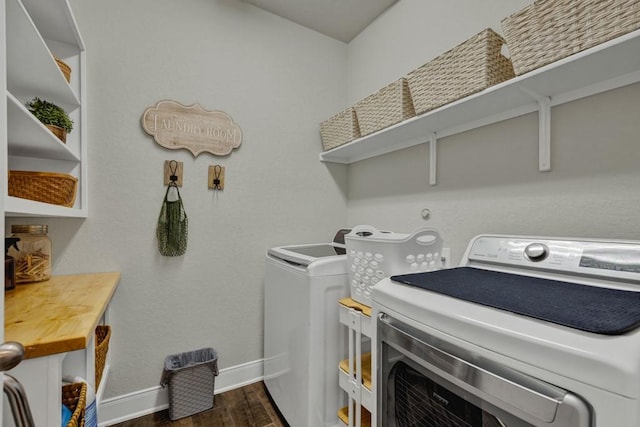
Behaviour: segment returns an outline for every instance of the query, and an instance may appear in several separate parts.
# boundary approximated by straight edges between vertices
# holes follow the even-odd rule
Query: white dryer
[[[347,402],[339,388],[337,370],[340,360],[346,358],[346,334],[339,324],[338,300],[349,295],[347,267],[344,245],[344,234],[350,230],[340,230],[332,243],[287,246],[269,249],[266,255],[264,322],[264,381],[273,400],[290,426],[320,427],[338,425],[337,411]]]

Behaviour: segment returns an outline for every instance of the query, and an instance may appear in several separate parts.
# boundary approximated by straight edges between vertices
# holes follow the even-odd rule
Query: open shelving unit
[[[68,0],[5,0],[7,103],[6,121],[7,131],[6,156],[8,170],[26,170],[65,173],[77,177],[79,181],[75,205],[71,208],[12,197],[5,191],[4,210],[6,216],[33,217],[87,217],[87,173],[85,99],[85,48],[70,7]],[[62,107],[70,116],[74,123],[74,129],[68,135],[66,144],[60,141],[28,111],[24,104],[35,97],[46,100]],[[72,68],[71,81],[67,82],[55,61],[54,56],[59,58]]]
[[[631,84],[640,82],[640,29],[486,89],[482,91],[343,145],[321,153],[320,161],[348,164],[424,143],[430,143],[430,184],[436,185],[436,148],[438,139],[537,111],[539,112],[539,171],[551,170],[550,147],[551,142],[550,133],[551,107]]]
[[[338,369],[340,388],[348,394],[348,405],[340,410],[338,416],[343,425],[351,427],[368,427],[372,425],[372,418],[375,413],[374,408],[376,396],[372,373],[374,368],[370,351],[363,351],[363,343],[371,341],[372,331],[371,308],[357,302],[350,298],[344,298],[339,301],[339,311],[340,323],[348,327],[348,358],[340,362]]]

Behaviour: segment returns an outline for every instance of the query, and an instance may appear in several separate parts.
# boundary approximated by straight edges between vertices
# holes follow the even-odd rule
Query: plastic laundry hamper
[[[214,404],[214,380],[218,373],[217,363],[218,357],[216,352],[211,348],[204,348],[198,350],[167,356],[160,384],[164,387],[168,384],[169,398],[169,418],[173,420],[193,415],[212,408]]]
[[[443,240],[434,228],[424,228],[409,234],[403,234],[384,231],[380,231],[370,225],[360,225],[355,227],[345,237],[351,298],[360,303],[371,306],[371,293],[373,286],[383,278],[398,274],[430,271],[440,269],[446,264],[442,254]]]

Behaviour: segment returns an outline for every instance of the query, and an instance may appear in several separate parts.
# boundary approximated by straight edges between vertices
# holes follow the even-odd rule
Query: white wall
[[[538,173],[538,152],[537,113],[438,140],[438,186],[429,186],[429,153],[427,144],[352,164],[349,168],[348,225],[369,224],[399,232],[409,232],[424,225],[439,228],[447,246],[451,247],[453,264],[458,263],[469,240],[479,233],[494,233],[640,239],[640,230],[638,226],[640,171],[638,160],[640,156],[640,83],[553,108],[551,134],[551,172]],[[419,0],[402,0],[349,44],[349,78],[350,102],[374,92],[386,82],[399,78],[413,67],[421,65],[431,49],[445,51],[483,28],[492,21],[496,22],[529,2],[493,0],[489,2],[463,1],[423,2]],[[397,47],[406,39],[422,40],[413,44],[415,49]],[[419,214],[424,207],[432,211],[432,219],[425,222]]]
[[[107,396],[116,396],[159,385],[165,355],[211,346],[218,351],[220,369],[262,359],[263,274],[264,252],[273,245],[329,241],[346,220],[346,169],[341,166],[326,166],[317,160],[321,148],[318,123],[346,104],[346,45],[235,0],[111,0],[73,0],[72,5],[87,47],[88,59],[90,218],[37,220],[48,224],[54,245],[54,274],[120,270],[123,276],[112,304],[112,372],[107,387]],[[243,129],[243,145],[226,158],[203,154],[195,158],[186,150],[171,151],[160,147],[141,129],[140,120],[144,109],[166,99],[222,110],[230,114]],[[189,219],[189,241],[186,255],[174,258],[161,257],[156,249],[155,228],[165,190],[162,173],[165,159],[184,161],[184,183],[181,192]],[[225,190],[217,193],[207,189],[207,168],[216,163],[226,167]]]

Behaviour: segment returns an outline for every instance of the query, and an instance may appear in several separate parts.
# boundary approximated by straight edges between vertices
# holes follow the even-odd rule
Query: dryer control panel
[[[585,240],[539,237],[488,235],[480,235],[473,239],[468,246],[461,264],[466,266],[483,265],[509,266],[534,270],[593,276],[601,276],[606,279],[640,281],[640,242],[634,241],[586,239]]]

